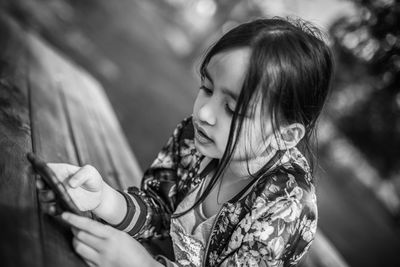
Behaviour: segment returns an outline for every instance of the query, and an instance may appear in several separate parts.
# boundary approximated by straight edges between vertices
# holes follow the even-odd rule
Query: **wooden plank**
[[[124,135],[111,105],[100,84],[85,72],[82,71],[77,74],[77,79],[87,90],[88,94],[96,105],[92,106],[95,111],[94,113],[98,123],[100,132],[104,141],[104,146],[106,146],[109,154],[109,158],[115,169],[115,173],[116,177],[119,181],[120,188],[125,188],[128,186],[139,185],[142,177],[142,172],[137,160],[132,152],[128,143]]]
[[[76,78],[73,71],[67,72],[69,73],[64,72],[61,88],[63,92],[68,114],[71,119],[71,123],[82,165],[89,164],[95,166],[105,180],[112,186],[118,188],[119,184],[114,167],[108,153],[107,148],[104,144],[100,127],[97,120],[96,112],[91,108],[93,104],[97,105],[90,96],[85,94],[86,90],[87,90]],[[86,114],[83,118],[82,114]]]
[[[91,164],[97,168],[103,177],[108,177],[112,185],[114,185],[115,177],[111,177],[114,171],[107,158],[107,152],[100,137],[96,123],[93,114],[89,108],[92,104],[92,100],[84,95],[85,89],[82,85],[77,82],[74,76],[74,68],[64,59],[44,43],[33,39],[30,45],[32,50],[35,54],[40,55],[40,62],[46,70],[49,76],[53,77],[55,90],[58,91],[59,97],[70,129],[70,133],[74,143],[78,159],[79,165]]]
[[[130,185],[139,185],[142,175],[139,165],[131,150],[115,115],[111,105],[107,98],[101,85],[85,71],[76,67],[65,72],[71,65],[66,65],[60,76],[62,80],[62,88],[67,98],[67,102],[73,107],[69,109],[70,114],[76,117],[76,121],[83,118],[76,110],[80,109],[89,116],[89,121],[86,120],[80,121],[81,126],[87,124],[90,128],[89,133],[83,133],[82,136],[91,136],[95,135],[96,140],[101,142],[97,147],[91,147],[92,151],[91,163],[97,166],[106,165],[108,171],[103,171],[106,181],[116,188],[123,189]],[[95,160],[97,155],[102,155],[102,160]],[[84,127],[76,127],[77,132]],[[67,63],[67,59],[63,62]]]
[[[132,153],[120,127],[112,108],[106,97],[101,86],[82,69],[78,67],[65,58],[60,54],[50,49],[40,42],[35,42],[32,46],[35,50],[40,51],[42,62],[52,73],[57,79],[58,87],[62,92],[65,107],[71,126],[73,137],[75,141],[80,165],[90,164],[96,167],[108,183],[114,187],[120,189],[124,188],[128,185],[139,184],[142,175],[138,164]]]
[[[80,165],[90,164],[94,166],[107,181],[112,186],[119,187],[118,181],[115,176],[115,170],[111,162],[108,157],[108,153],[101,135],[101,131],[96,118],[95,110],[91,107],[97,104],[87,92],[85,86],[79,83],[76,78],[74,66],[68,62],[65,58],[53,51],[42,42],[32,42],[31,47],[35,52],[41,56],[41,62],[51,75],[56,78],[56,88],[60,91],[61,101],[71,129],[71,134],[74,141]]]
[[[48,162],[64,162],[74,164],[78,164],[75,146],[67,116],[64,109],[60,92],[57,88],[57,83],[52,75],[51,71],[42,64],[42,59],[43,55],[39,53],[33,48],[35,43],[40,42],[33,34],[27,34],[27,40],[30,50],[29,73],[29,83],[31,90],[30,96],[33,150]],[[72,249],[71,243],[72,235],[68,227],[62,225],[52,217],[44,214],[40,214],[42,226],[43,244],[43,250],[45,255],[44,262],[44,266],[86,266],[83,262]]]
[[[30,80],[32,89],[32,101],[34,124],[33,138],[36,152],[49,161],[66,162],[79,165],[88,164],[93,164],[113,187],[121,188],[134,182],[121,182],[123,177],[132,181],[132,177],[141,177],[137,163],[129,149],[126,141],[123,136],[111,107],[103,95],[99,92],[101,88],[72,64],[33,35],[30,35],[28,40],[32,55]],[[65,250],[69,252],[64,240],[70,240],[69,232],[61,229],[53,220],[49,220],[44,215],[43,220],[44,236],[44,251],[48,252],[56,246],[56,252],[53,256],[46,258],[46,266],[59,265]],[[124,160],[123,168],[121,168],[121,161],[115,162],[110,148],[114,148],[109,140],[120,145],[120,150],[113,149],[113,153],[120,153]],[[112,129],[112,136],[106,134],[109,125],[105,126],[102,122],[105,117],[114,119],[110,125]],[[63,260],[62,266],[69,266],[76,258],[70,253]]]
[[[73,131],[82,165],[89,164],[93,165],[100,173],[103,178],[112,186],[118,188],[119,186],[118,180],[116,176],[115,169],[109,157],[107,149],[104,145],[104,141],[101,135],[101,129],[96,118],[96,114],[90,107],[89,103],[93,101],[90,97],[88,98],[83,94],[73,94],[80,85],[82,91],[87,90],[81,84],[77,83],[75,77],[69,75],[65,75],[67,79],[62,81],[69,81],[67,82],[63,82],[61,87],[63,92],[66,108],[70,118]],[[85,106],[85,102],[89,102]],[[83,118],[82,114],[86,114]]]
[[[27,69],[25,40],[20,28],[6,15],[0,12],[0,59],[0,179],[0,228],[2,233],[0,239],[0,257],[2,266],[43,266],[43,256],[41,248],[41,240],[39,218],[37,212],[37,199],[33,176],[25,156],[32,149],[30,130],[29,105],[29,95],[27,83]]]

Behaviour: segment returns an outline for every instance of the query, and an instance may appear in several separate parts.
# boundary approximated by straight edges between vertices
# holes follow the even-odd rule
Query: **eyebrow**
[[[238,95],[232,92],[232,91],[225,87],[224,86],[221,90],[224,94],[230,96],[233,100],[237,101]],[[210,74],[207,69],[206,67],[204,70],[204,75],[213,85],[214,83],[213,79],[212,79]]]

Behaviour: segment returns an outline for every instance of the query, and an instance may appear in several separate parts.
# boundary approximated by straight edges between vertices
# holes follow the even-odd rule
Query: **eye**
[[[234,109],[233,109],[227,104],[225,104],[225,108],[226,112],[230,115],[233,115],[234,113]]]
[[[205,87],[207,86],[202,85],[201,87],[200,85],[200,90],[203,90],[206,95],[212,95],[213,91],[212,89]]]

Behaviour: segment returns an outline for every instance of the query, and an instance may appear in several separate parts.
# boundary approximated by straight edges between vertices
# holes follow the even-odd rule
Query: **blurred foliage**
[[[394,0],[353,0],[357,8],[358,16],[340,18],[333,24],[330,31],[333,39],[335,52],[337,57],[337,70],[332,99],[329,112],[339,128],[367,158],[370,162],[380,173],[383,178],[392,178],[399,175],[400,171],[400,56],[400,4]]]
[[[260,17],[264,15],[265,9],[263,6],[263,1],[257,0],[240,1],[224,0],[215,1],[215,0],[153,0],[148,2],[156,6],[159,10],[159,14],[163,19],[165,28],[163,35],[173,52],[179,56],[189,67],[203,55],[206,48],[218,38],[223,33],[240,23],[247,21],[252,18]]]

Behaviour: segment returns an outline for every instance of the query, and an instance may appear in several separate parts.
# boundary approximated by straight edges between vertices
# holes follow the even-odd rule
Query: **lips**
[[[210,143],[214,141],[206,134],[205,130],[200,127],[197,123],[194,123],[195,129],[195,137],[197,141],[203,144]]]

